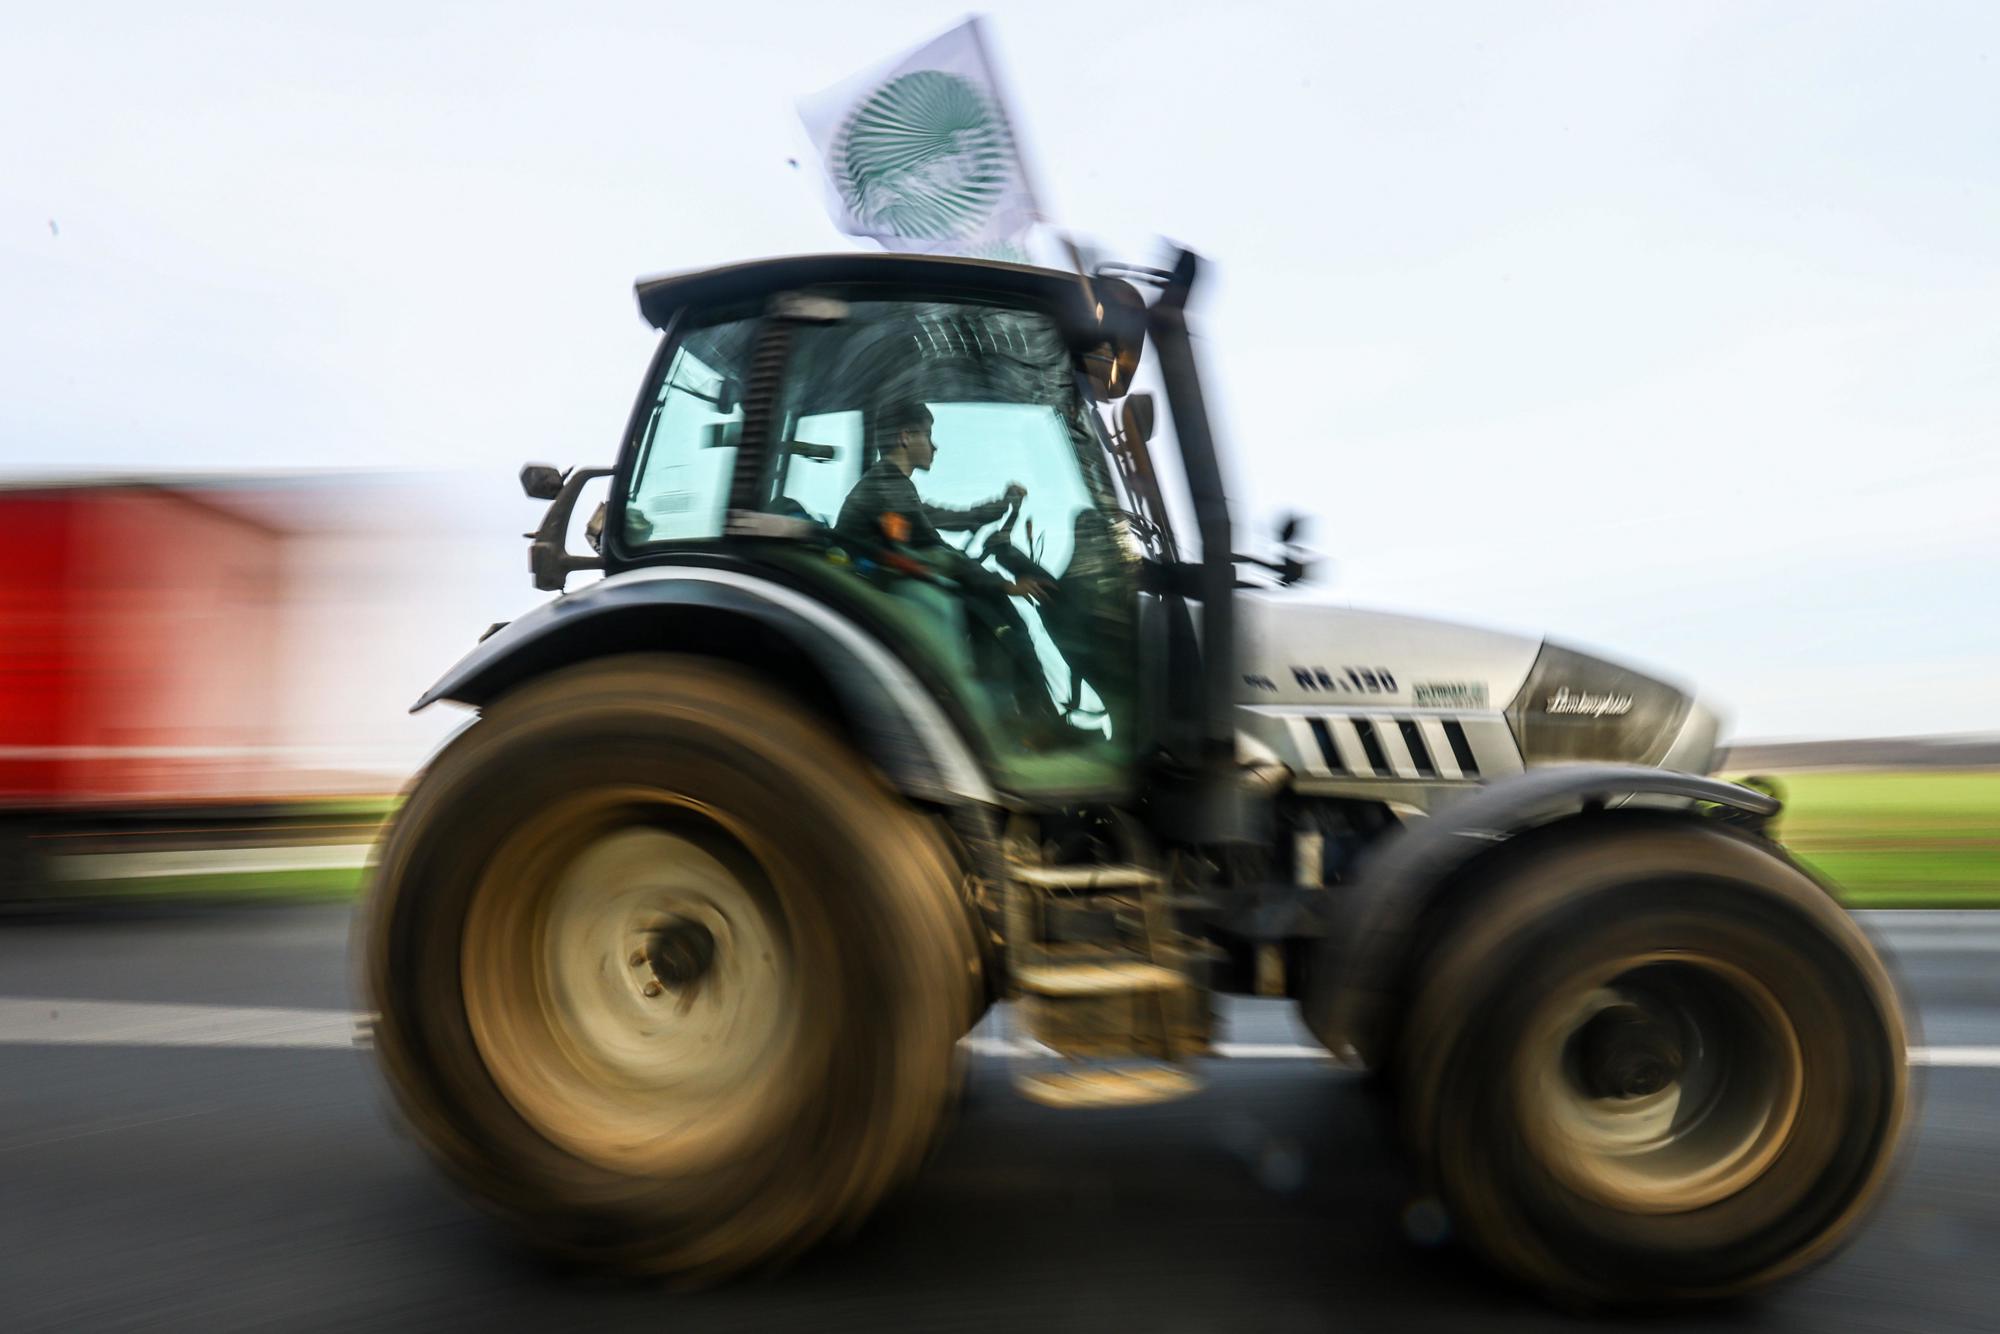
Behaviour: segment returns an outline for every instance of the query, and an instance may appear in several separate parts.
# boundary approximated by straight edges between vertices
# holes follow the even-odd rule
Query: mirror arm
[[[1232,560],[1239,563],[1250,563],[1274,572],[1279,576],[1279,585],[1288,587],[1303,581],[1309,571],[1308,563],[1297,555],[1289,554],[1277,561],[1247,554],[1232,554]]]
[[[568,474],[560,491],[551,502],[540,526],[531,536],[529,563],[534,585],[538,590],[562,592],[569,573],[581,570],[605,568],[602,557],[571,555],[567,549],[567,535],[575,505],[584,485],[593,480],[612,475],[613,468],[578,468]]]

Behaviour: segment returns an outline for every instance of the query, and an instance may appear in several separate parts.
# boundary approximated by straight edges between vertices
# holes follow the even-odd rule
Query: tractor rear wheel
[[[509,693],[441,753],[413,790],[386,842],[368,911],[368,985],[380,1014],[376,1041],[389,1082],[424,1143],[464,1187],[546,1249],[619,1269],[711,1278],[786,1256],[863,1216],[927,1151],[954,1085],[955,1042],[970,1022],[980,960],[946,846],[825,725],[781,694],[707,659],[649,655],[607,659],[556,673]]]
[[[1402,1116],[1421,1168],[1462,1238],[1499,1266],[1556,1296],[1583,1301],[1694,1300],[1754,1289],[1823,1256],[1845,1235],[1880,1188],[1897,1144],[1908,1096],[1904,1028],[1893,984],[1863,933],[1812,879],[1765,846],[1723,830],[1647,819],[1557,834],[1512,860],[1427,963],[1399,1054]]]

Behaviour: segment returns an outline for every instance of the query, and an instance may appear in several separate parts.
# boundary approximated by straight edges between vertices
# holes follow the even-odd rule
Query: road
[[[886,1331],[1272,1331],[1467,1329],[1575,1331],[1592,1326],[1490,1279],[1460,1253],[1415,1245],[1400,1228],[1409,1190],[1361,1085],[1321,1062],[1271,1054],[1302,1038],[1275,1001],[1233,1006],[1230,1040],[1266,1049],[1266,1058],[1210,1062],[1208,1089],[1184,1103],[1118,1113],[1058,1113],[1016,1099],[999,1058],[977,1055],[962,1116],[930,1170],[855,1236],[823,1248],[787,1272],[700,1294],[575,1278],[540,1265],[452,1194],[387,1114],[366,1053],[352,1048],[346,914],[340,908],[266,908],[0,920],[0,1325],[13,1330],[398,1328]],[[2000,915],[1905,914],[1870,918],[1893,952],[1930,1052],[1913,1150],[1887,1203],[1856,1243],[1830,1264],[1772,1295],[1696,1314],[1609,1322],[1652,1330],[1992,1331],[2000,1318],[2000,994]]]

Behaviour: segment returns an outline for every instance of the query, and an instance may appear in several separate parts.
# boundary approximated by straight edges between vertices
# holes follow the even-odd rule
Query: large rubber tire
[[[781,694],[709,659],[636,654],[565,669],[510,693],[449,745],[414,786],[386,841],[365,918],[367,985],[379,1014],[376,1045],[389,1082],[420,1138],[458,1182],[542,1247],[591,1264],[705,1281],[780,1259],[863,1217],[927,1152],[955,1083],[955,1042],[969,1024],[981,967],[954,865],[939,837],[824,725]]]
[[[1893,983],[1864,934],[1811,879],[1764,844],[1692,821],[1630,818],[1593,830],[1561,830],[1509,858],[1425,967],[1396,1066],[1405,1130],[1430,1189],[1440,1197],[1457,1235],[1501,1268],[1562,1300],[1611,1303],[1708,1299],[1758,1288],[1827,1255],[1879,1192],[1901,1136],[1908,1096],[1904,1027]]]

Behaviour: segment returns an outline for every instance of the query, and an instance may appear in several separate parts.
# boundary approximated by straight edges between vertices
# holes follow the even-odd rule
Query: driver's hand
[[[1009,596],[1026,598],[1037,603],[1047,602],[1055,593],[1054,585],[1044,580],[1033,578],[1026,578],[1012,581],[1006,586]]]
[[[1010,482],[1006,488],[1002,499],[1010,506],[1017,504],[1024,499],[1027,492],[1025,487],[1017,482]]]

